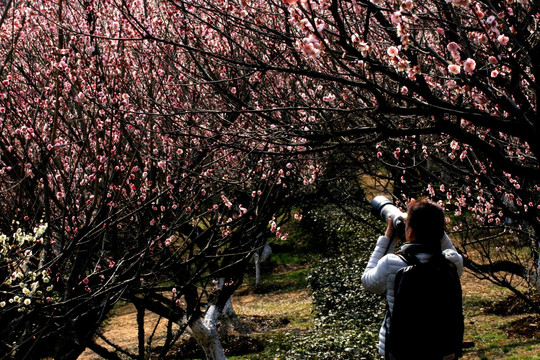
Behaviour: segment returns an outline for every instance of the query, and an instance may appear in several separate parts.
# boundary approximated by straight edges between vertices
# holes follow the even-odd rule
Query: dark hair
[[[444,234],[445,222],[445,216],[442,207],[430,200],[414,200],[408,205],[407,218],[408,227],[411,227],[414,232],[415,238],[414,242],[422,245],[430,252],[436,253],[441,251],[440,244],[442,238]]]

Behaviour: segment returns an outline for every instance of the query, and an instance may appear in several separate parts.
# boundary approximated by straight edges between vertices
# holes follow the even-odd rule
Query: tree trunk
[[[264,247],[261,252],[260,254],[258,250],[253,256],[255,268],[255,285],[259,285],[261,284],[261,280],[260,265],[269,259],[272,253],[272,250],[269,244],[267,243]]]
[[[260,260],[260,256],[258,252],[256,252],[253,256],[255,268],[255,285],[260,285],[261,281],[260,269],[260,265],[261,261]]]
[[[211,305],[208,309],[204,320],[198,319],[188,327],[188,330],[198,344],[203,350],[208,360],[227,360],[220,339],[217,327],[217,323],[218,311],[216,305]]]

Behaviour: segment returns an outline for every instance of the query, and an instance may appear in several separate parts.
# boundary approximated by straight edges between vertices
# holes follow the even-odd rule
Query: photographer
[[[433,282],[419,284],[418,296],[411,300],[423,306],[408,327],[408,335],[413,334],[409,345],[414,349],[406,351],[415,355],[397,353],[394,346],[390,351],[389,340],[390,318],[393,313],[395,298],[397,292],[396,275],[400,269],[409,269],[411,264],[407,259],[414,255],[414,261],[419,264],[427,263],[437,258],[453,268],[458,288],[450,291],[457,292],[456,296],[443,295],[447,297],[459,298],[459,307],[461,312],[461,287],[459,283],[459,278],[463,271],[463,259],[458,253],[444,230],[445,220],[443,209],[434,202],[427,200],[413,201],[409,204],[405,223],[404,240],[397,237],[391,218],[388,218],[388,226],[384,235],[379,238],[361,280],[364,287],[373,293],[385,295],[387,302],[387,312],[379,334],[379,352],[387,359],[398,360],[427,359],[432,360],[439,359],[446,360],[457,359],[461,354],[461,342],[463,334],[463,328],[456,330],[462,332],[456,336],[455,343],[459,342],[459,349],[439,356],[434,357],[433,353],[440,354],[440,345],[433,345],[438,342],[430,339],[447,334],[446,330],[439,331],[438,327],[449,327],[443,323],[439,325],[432,320],[424,321],[423,316],[429,316],[441,322],[446,322],[445,313],[453,310],[441,307],[450,307],[444,298],[441,302],[436,298],[430,298],[428,305],[422,302],[423,298],[430,297],[426,293],[439,291],[440,286],[433,286]],[[397,243],[402,244],[399,253],[393,254]],[[435,309],[436,315],[424,313]],[[402,270],[398,276],[401,282]]]

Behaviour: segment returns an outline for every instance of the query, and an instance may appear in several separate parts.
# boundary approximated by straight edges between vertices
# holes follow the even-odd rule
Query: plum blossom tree
[[[241,269],[260,246],[258,233],[269,230],[283,237],[276,220],[300,199],[304,186],[312,184],[330,155],[340,153],[356,163],[362,173],[387,186],[400,202],[423,195],[441,201],[449,212],[449,229],[458,240],[470,270],[531,300],[527,290],[539,282],[539,128],[537,98],[539,67],[533,58],[540,53],[538,33],[538,4],[532,1],[442,0],[415,1],[317,0],[83,0],[5,1],[0,8],[0,198],[3,214],[0,227],[8,245],[2,254],[2,321],[10,324],[0,338],[1,353],[14,358],[32,358],[46,349],[60,358],[73,359],[88,346],[108,359],[117,356],[93,341],[102,320],[120,297],[136,305],[141,323],[147,308],[191,331],[205,348],[208,358],[224,358],[214,328],[232,293],[242,283]],[[139,353],[130,357],[144,357],[146,336],[141,326]],[[171,331],[163,351],[175,340]]]
[[[197,78],[228,92],[229,101],[243,107],[242,117],[259,120],[247,129],[251,138],[322,153],[341,150],[357,159],[366,173],[382,180],[389,179],[397,200],[405,202],[412,197],[427,196],[443,203],[449,212],[449,230],[460,237],[460,250],[466,255],[467,266],[478,275],[510,289],[533,305],[529,291],[540,284],[538,246],[540,197],[537,96],[539,68],[534,59],[540,52],[537,24],[538,4],[533,1],[495,1],[475,0],[457,1],[311,0],[263,1],[171,1],[153,7],[148,4],[136,9],[119,2],[117,7],[141,37],[191,54],[198,62]]]
[[[250,95],[221,88],[219,79],[198,77],[201,60],[161,42],[142,39],[122,11],[124,4],[106,1],[6,1],[0,9],[0,62],[0,201],[3,215],[1,219],[0,287],[1,357],[28,360],[48,355],[58,359],[76,359],[87,346],[105,358],[117,359],[119,351],[132,358],[144,358],[148,339],[142,326],[147,308],[194,335],[211,359],[225,358],[217,333],[217,322],[227,308],[231,294],[242,282],[243,270],[255,251],[266,244],[264,233],[283,238],[278,219],[285,219],[304,188],[317,174],[316,162],[303,153],[288,153],[286,146],[260,141],[248,135],[254,119],[244,118],[242,107],[228,100],[232,96],[242,99]],[[100,325],[116,302],[121,299],[133,303],[138,311],[140,345],[137,354],[118,348],[112,352],[94,341]],[[162,11],[157,1],[145,8],[136,1],[129,10]],[[171,330],[163,348],[164,352],[174,343],[175,337]]]

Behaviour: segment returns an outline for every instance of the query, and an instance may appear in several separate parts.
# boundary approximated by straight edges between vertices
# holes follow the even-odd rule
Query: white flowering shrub
[[[0,274],[2,282],[0,286],[0,319],[16,316],[13,312],[18,313],[29,313],[38,304],[51,302],[53,289],[51,282],[51,273],[50,269],[43,268],[40,261],[45,240],[44,236],[47,229],[47,224],[41,224],[31,232],[26,232],[19,228],[10,236],[0,233]]]
[[[60,301],[60,295],[55,285],[57,280],[47,262],[51,259],[47,255],[47,250],[51,245],[46,233],[48,228],[48,224],[41,224],[28,232],[20,228],[10,234],[0,233],[0,354],[11,354],[9,358],[24,358],[30,349],[34,348],[45,357],[52,347],[50,342],[45,342],[36,346],[38,339],[48,337],[48,327],[57,326],[51,319],[56,312],[57,306]]]

